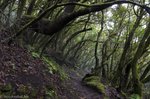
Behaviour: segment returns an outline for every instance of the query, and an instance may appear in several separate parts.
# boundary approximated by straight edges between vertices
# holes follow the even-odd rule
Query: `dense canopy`
[[[121,97],[130,97],[134,99],[138,99],[142,97],[146,98],[147,95],[150,95],[150,28],[150,0],[0,0],[0,40],[1,44],[5,44],[10,47],[11,45],[19,46],[31,53],[32,55],[44,60],[47,62],[47,58],[41,58],[46,57],[53,58],[58,65],[59,70],[65,64],[67,67],[75,69],[76,73],[82,74],[82,81],[84,84],[97,90],[103,94],[105,94],[103,87],[110,86],[117,90]],[[31,60],[25,60],[28,61],[33,61]],[[53,66],[51,68],[55,69]],[[56,97],[53,99],[57,99]],[[52,72],[49,73],[53,74]],[[0,94],[1,97],[1,91]]]

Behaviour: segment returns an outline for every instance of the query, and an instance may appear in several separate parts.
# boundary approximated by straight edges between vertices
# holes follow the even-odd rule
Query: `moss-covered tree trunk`
[[[101,67],[99,63],[98,52],[98,47],[99,41],[101,34],[103,31],[104,17],[104,13],[102,12],[101,22],[100,26],[101,24],[101,28],[99,32],[98,33],[96,41],[97,41],[95,44],[95,54],[94,52],[95,60],[95,65],[94,72],[92,71],[95,75],[100,76],[101,74]]]
[[[135,32],[138,27],[143,16],[143,10],[141,10],[140,15],[137,17],[135,22],[132,28],[126,41],[124,47],[120,60],[118,66],[116,74],[114,77],[113,82],[114,83],[118,84],[118,80],[120,85],[119,86],[120,91],[122,88],[123,87],[125,86],[122,86],[122,84],[125,80],[123,73],[122,75],[123,70],[126,66],[125,63],[126,65],[127,57],[127,53],[129,52],[130,46],[131,43]]]
[[[19,0],[18,3],[17,18],[21,18],[22,14],[23,14],[24,8],[26,4],[26,0]]]
[[[137,50],[131,63],[132,68],[132,72],[133,82],[134,93],[139,95],[142,96],[142,85],[139,79],[138,70],[137,63],[138,61],[141,57],[142,56],[145,49],[147,45],[146,41],[147,43],[146,39],[147,41],[148,38],[150,34],[150,22],[149,23],[146,28],[145,32],[141,41],[140,42]],[[150,21],[150,19],[148,20]]]

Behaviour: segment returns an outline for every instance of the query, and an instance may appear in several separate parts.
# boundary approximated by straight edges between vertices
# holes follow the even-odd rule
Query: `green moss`
[[[61,66],[57,64],[54,60],[49,57],[45,57],[43,56],[42,58],[44,62],[46,62],[47,65],[48,63],[49,72],[51,73],[55,73],[59,74],[61,79],[64,80],[64,79],[68,79],[68,76],[61,67]]]
[[[22,94],[27,94],[28,92],[28,87],[22,84],[18,86],[17,91]]]
[[[41,57],[43,58],[41,58],[39,53],[37,52],[33,52],[35,51],[31,52],[31,53],[33,57],[37,57],[42,59],[44,63],[45,62],[48,66],[49,72],[52,74],[56,73],[60,75],[60,77],[62,80],[70,78],[68,76],[63,69],[62,69],[60,65],[55,62],[52,58],[44,56]]]
[[[87,85],[97,89],[98,91],[99,92],[105,94],[105,88],[103,84],[99,82],[95,81],[97,80],[93,80],[91,81],[90,81],[86,83]]]
[[[35,99],[38,93],[38,90],[35,89],[30,86],[32,85],[26,85],[20,84],[17,89],[17,92],[21,95],[26,95],[28,98],[28,96],[33,99],[34,97]]]
[[[31,55],[34,57],[38,57],[39,59],[40,55],[36,52],[31,52]]]
[[[56,99],[56,95],[57,96],[55,91],[53,90],[47,90],[46,93],[46,97],[49,99],[53,98]]]
[[[2,91],[0,92],[7,92],[12,90],[12,86],[9,82],[8,84],[1,86],[0,90]]]
[[[49,71],[49,72],[53,74],[53,73],[57,72],[57,65],[52,62],[52,60],[50,60],[50,59],[46,57],[42,57],[43,61],[48,65]]]
[[[45,91],[46,89],[46,95],[45,93],[46,99],[58,99],[57,94],[54,89],[56,89],[52,87],[54,86],[46,86]]]
[[[83,80],[86,81],[88,81],[95,80],[99,82],[100,82],[100,78],[97,76],[89,76],[91,77],[87,77]]]
[[[140,95],[136,94],[132,94],[130,97],[130,99],[141,99]]]
[[[11,83],[9,83],[5,85],[1,85],[0,88],[0,95],[3,96],[7,96],[11,95],[13,91],[13,87],[12,87]]]
[[[91,76],[86,78],[85,78],[83,82],[88,86],[92,88],[97,90],[99,92],[104,94],[105,96],[105,87],[101,82],[99,77],[97,76]]]

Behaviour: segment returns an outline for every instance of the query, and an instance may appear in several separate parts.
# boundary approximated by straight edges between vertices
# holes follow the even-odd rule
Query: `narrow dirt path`
[[[65,68],[65,70],[68,74],[70,79],[64,82],[64,85],[68,90],[69,91],[72,93],[72,97],[69,98],[74,99],[103,99],[103,95],[100,93],[99,93],[92,89],[84,85],[83,85],[81,81],[82,81],[82,77],[84,76],[79,75],[78,71],[70,70],[66,70]]]

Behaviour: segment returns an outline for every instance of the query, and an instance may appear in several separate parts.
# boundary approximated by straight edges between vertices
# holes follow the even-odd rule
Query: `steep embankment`
[[[30,52],[27,50],[21,47],[17,44],[14,42],[13,44],[9,45],[0,43],[0,99],[6,98],[19,98],[40,99],[103,99],[103,95],[102,94],[95,91],[82,84],[81,81],[83,77],[80,72],[79,70],[75,70],[64,65],[65,63],[66,62],[55,60],[55,61],[51,58],[51,55],[47,55],[50,57],[47,57],[39,58],[38,54],[34,52]],[[5,32],[0,32],[0,39],[4,39],[5,38],[9,35]],[[60,65],[56,64],[58,63],[62,63]]]
[[[59,76],[55,74],[51,74],[49,71],[48,65],[46,64],[39,58],[32,57],[31,53],[30,53],[25,49],[20,47],[18,44],[14,43],[10,45],[0,43],[0,99],[6,98],[25,98],[36,99],[40,98],[41,99],[45,99],[46,97],[51,99],[55,98],[56,94],[56,91],[59,90],[61,85],[59,84],[60,80]],[[0,38],[1,40],[8,36],[9,35],[5,32],[1,32],[0,34]]]

